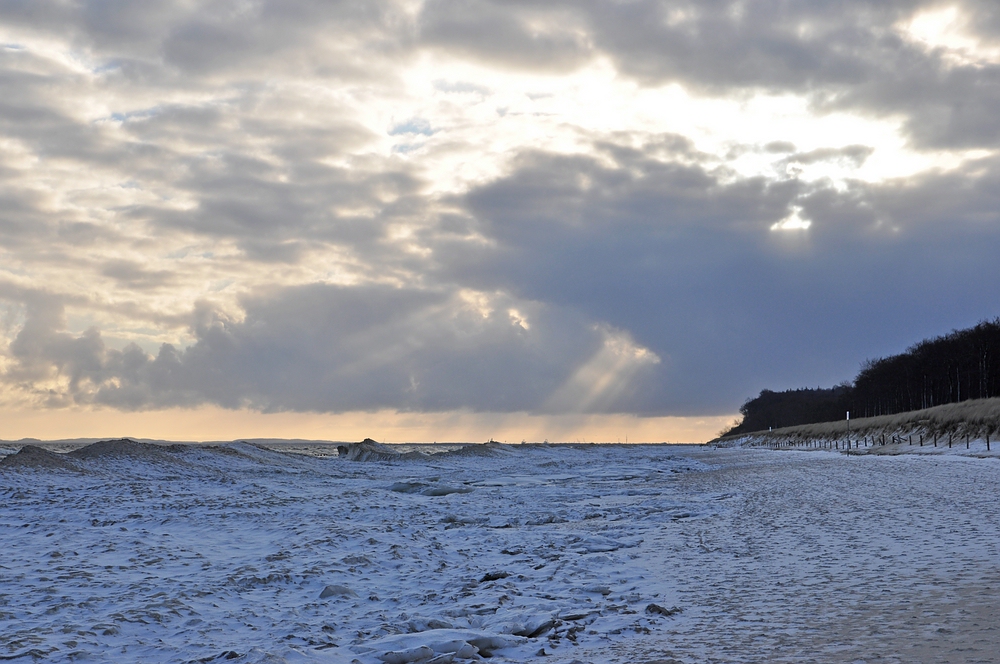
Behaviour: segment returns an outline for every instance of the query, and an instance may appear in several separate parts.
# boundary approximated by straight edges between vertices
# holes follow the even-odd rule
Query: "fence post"
[[[990,449],[990,437],[988,432],[986,435],[986,442],[987,450],[989,453]]]
[[[968,450],[969,448],[969,435],[967,432],[966,437],[966,444]]]

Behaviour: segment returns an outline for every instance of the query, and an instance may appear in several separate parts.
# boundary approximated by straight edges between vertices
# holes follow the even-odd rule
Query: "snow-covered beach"
[[[1000,650],[1000,509],[1000,463],[993,459],[910,456],[855,456],[682,446],[497,445],[409,449],[449,453],[388,461],[352,461],[323,446],[297,448],[298,454],[236,443],[219,447],[104,446],[50,463],[51,456],[0,469],[0,658],[21,660],[318,662],[469,661],[486,655],[499,662],[987,662]]]

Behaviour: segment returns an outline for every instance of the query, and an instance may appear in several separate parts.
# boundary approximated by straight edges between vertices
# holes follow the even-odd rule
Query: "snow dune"
[[[641,550],[646,532],[661,529],[675,511],[691,515],[707,508],[697,500],[681,503],[671,488],[677,476],[702,464],[676,456],[669,448],[472,447],[464,452],[397,457],[368,454],[323,458],[289,454],[241,443],[219,446],[157,446],[116,440],[60,455],[33,448],[0,462],[0,535],[6,544],[0,572],[0,656],[66,661],[109,654],[139,661],[289,661],[344,662],[473,661],[489,655],[496,661],[522,661],[551,653],[553,661],[571,661],[583,652],[628,642],[632,634],[653,634],[677,616],[645,611],[648,605],[674,607],[670,578],[659,578],[647,564],[655,552]]]

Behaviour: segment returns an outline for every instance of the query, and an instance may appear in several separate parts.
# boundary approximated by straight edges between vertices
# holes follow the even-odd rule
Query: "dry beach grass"
[[[903,441],[908,448],[911,440],[915,443],[923,437],[928,448],[936,437],[943,447],[950,434],[954,442],[961,441],[963,449],[966,437],[984,450],[987,435],[994,441],[1000,430],[1000,398],[991,398],[943,405],[921,410],[882,416],[852,419],[849,424],[846,420],[808,424],[715,439],[707,444],[721,447],[786,445],[796,449],[815,449],[814,443],[820,443],[820,447],[835,443],[842,449],[849,436],[854,443],[866,438],[881,443],[882,439]],[[860,452],[881,453],[885,450],[862,446]]]

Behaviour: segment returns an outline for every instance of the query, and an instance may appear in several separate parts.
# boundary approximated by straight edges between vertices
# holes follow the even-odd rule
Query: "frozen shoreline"
[[[808,452],[835,452],[850,455],[894,456],[909,455],[941,456],[1000,459],[1000,440],[995,436],[954,436],[944,435],[935,438],[921,434],[904,434],[893,432],[887,435],[883,433],[852,436],[831,437],[827,436],[795,436],[766,433],[749,434],[709,445],[715,449],[740,448]]]
[[[473,650],[491,651],[493,661],[572,662],[836,662],[987,661],[1000,646],[994,610],[1000,535],[1000,463],[958,458],[847,456],[833,453],[793,454],[686,446],[543,446],[389,463],[291,455],[245,444],[216,449],[186,448],[171,462],[112,456],[79,460],[85,471],[0,470],[0,537],[9,544],[0,572],[0,655],[61,661],[108,655],[143,661],[193,661],[230,656],[245,662],[379,662],[386,652],[457,662],[474,661]]]

